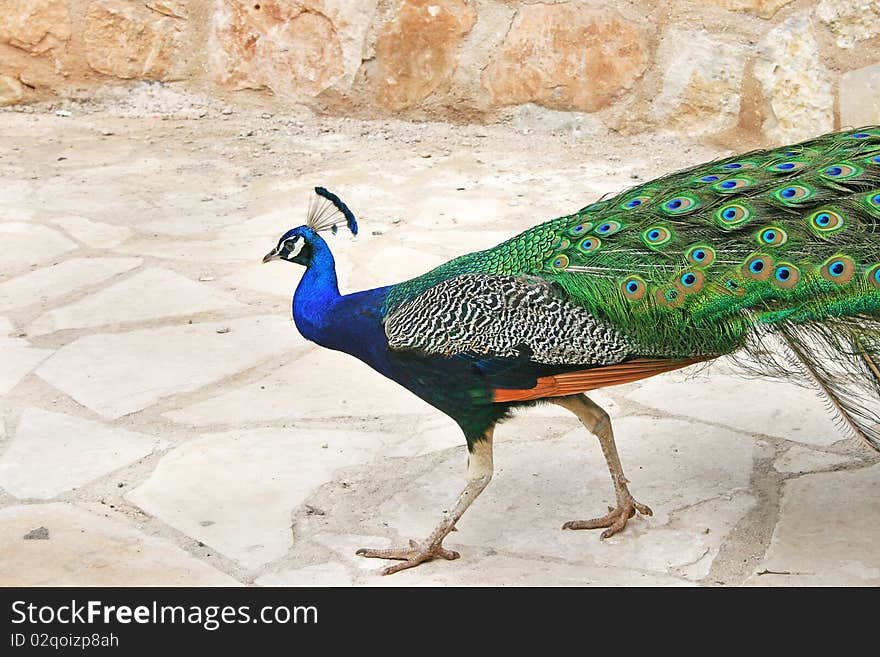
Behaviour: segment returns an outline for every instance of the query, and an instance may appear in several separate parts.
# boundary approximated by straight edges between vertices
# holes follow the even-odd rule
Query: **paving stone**
[[[367,559],[354,554],[359,547],[388,548],[392,544],[387,538],[378,536],[319,533],[311,537],[317,543],[334,551],[345,564],[356,569],[357,577],[354,583],[375,586],[606,586],[694,586],[693,582],[686,579],[640,570],[636,563],[631,569],[590,563],[588,558],[582,563],[560,562],[551,556],[546,559],[539,557],[532,558],[509,554],[486,546],[460,549],[461,558],[453,563],[441,560],[426,563],[388,578],[380,575],[380,570],[390,563],[376,559]],[[315,585],[332,585],[331,571],[315,576]]]
[[[780,516],[764,560],[747,583],[752,585],[815,586],[880,586],[880,551],[876,548],[880,542],[880,464],[856,470],[808,474],[785,483]]]
[[[133,269],[141,265],[142,260],[138,258],[73,258],[57,264],[32,271],[0,283],[0,310],[8,310],[40,303],[44,304],[80,288],[97,284],[119,274]]]
[[[242,268],[230,275],[223,278],[223,282],[233,288],[244,288],[291,299],[305,269],[299,265],[288,263],[272,263],[263,264],[260,263]],[[341,290],[348,288],[353,264],[352,260],[339,258],[337,262],[337,276]],[[266,253],[272,247],[267,244]]]
[[[363,416],[374,417],[389,413],[400,414],[414,413],[435,414],[435,409],[402,387],[384,377],[349,355],[327,349],[309,348],[304,356],[280,359],[277,369],[264,379],[181,409],[163,414],[175,422],[197,426],[317,418]]]
[[[796,445],[788,449],[773,465],[776,470],[783,473],[801,473],[827,469],[850,460],[847,456],[818,451]]]
[[[464,445],[466,441],[460,428],[452,419],[436,411],[435,413],[417,422],[411,434],[402,442],[396,445],[386,452],[387,457],[414,457]]]
[[[286,269],[282,271],[278,266],[272,266],[261,264],[257,264],[247,267],[243,267],[232,274],[223,278],[223,282],[233,288],[244,288],[268,294],[292,299],[294,293],[304,269],[298,266],[287,264]]]
[[[675,372],[647,379],[626,395],[630,399],[663,412],[719,423],[744,432],[774,436],[808,444],[829,445],[845,437],[836,426],[833,417],[826,411],[821,399],[814,391],[776,380],[748,378],[727,375],[705,374],[693,375]]]
[[[33,348],[26,340],[14,338],[0,338],[0,375],[0,395],[4,395],[14,388],[26,375],[45,359],[52,354],[52,350]]]
[[[120,226],[94,221],[78,216],[66,216],[52,219],[53,223],[59,226],[66,232],[89,247],[103,249],[111,248],[117,246],[123,242],[132,234],[132,230],[124,226]]]
[[[320,485],[331,480],[339,468],[369,461],[381,454],[385,435],[365,432],[287,428],[229,432],[209,435],[189,442],[165,455],[147,481],[127,495],[128,499],[147,512],[249,568],[255,568],[284,555],[292,543],[291,512]]]
[[[265,239],[249,238],[234,238],[226,240],[162,240],[155,237],[151,239],[141,238],[133,238],[116,248],[117,252],[141,256],[150,256],[163,259],[190,262],[202,262],[227,264],[240,262],[247,263],[259,263],[272,245],[266,246]]]
[[[37,408],[28,408],[22,413],[17,430],[5,452],[0,457],[0,486],[9,493],[20,498],[51,498],[65,491],[81,486],[152,452],[159,442],[155,438],[67,415],[45,411]]]
[[[374,274],[376,280],[371,282],[371,286],[380,286],[392,284],[419,276],[446,262],[448,258],[439,256],[409,247],[395,245],[384,248],[371,259],[367,268]]]
[[[197,559],[166,540],[148,535],[115,518],[104,517],[70,504],[55,503],[11,506],[0,510],[0,586],[237,586],[236,580]],[[49,540],[22,540],[26,533],[43,526],[49,531]]]
[[[0,338],[6,337],[11,335],[15,329],[11,321],[4,317],[0,317]]]
[[[752,440],[737,433],[694,422],[627,417],[616,422],[615,435],[633,496],[653,509],[654,517],[632,519],[625,532],[601,542],[597,532],[560,530],[564,521],[600,516],[613,499],[610,477],[598,446],[580,428],[558,439],[501,442],[496,449],[494,480],[458,525],[458,531],[448,538],[448,547],[491,549],[525,558],[550,558],[636,569],[699,579],[707,574],[721,541],[755,502],[747,490],[751,479],[754,448]],[[464,483],[466,457],[464,448],[452,452],[428,472],[379,507],[375,515],[405,538],[421,539],[433,529],[443,509],[448,509]]]
[[[430,562],[413,569],[396,574],[392,577],[381,576],[378,571],[384,566],[377,560],[372,560],[373,571],[365,583],[371,586],[526,586],[533,587],[548,586],[605,587],[668,586],[678,587],[695,586],[693,582],[667,575],[639,570],[638,563],[632,568],[620,568],[587,564],[562,563],[535,558],[531,559],[485,551],[471,552],[453,563],[441,560]]]
[[[102,416],[113,419],[138,411],[169,395],[193,390],[251,367],[272,356],[277,356],[303,343],[290,321],[280,317],[258,317],[143,330],[114,334],[97,334],[80,338],[65,346],[38,369],[38,376]]]
[[[327,562],[297,569],[289,569],[263,575],[255,580],[256,584],[262,586],[321,586],[326,587],[331,586],[335,587],[352,585],[352,579],[348,571],[341,563]]]
[[[5,275],[31,265],[46,263],[65,253],[76,249],[77,245],[59,232],[38,224],[19,222],[2,222],[0,226],[0,241],[3,245],[0,255],[0,271]]]
[[[333,551],[345,562],[356,567],[361,571],[370,571],[379,567],[380,562],[372,559],[366,559],[355,554],[357,550],[363,547],[378,548],[384,548],[391,547],[391,541],[386,537],[369,535],[347,534],[337,534],[326,532],[319,532],[309,537],[309,539]]]
[[[228,294],[165,269],[149,268],[86,298],[63,307],[52,310],[38,318],[28,330],[31,335],[41,335],[60,330],[162,319],[168,317],[189,316],[204,312],[233,309],[242,306]]]

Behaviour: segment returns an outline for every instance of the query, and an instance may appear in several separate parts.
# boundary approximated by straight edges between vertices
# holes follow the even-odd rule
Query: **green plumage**
[[[793,367],[817,382],[838,407],[847,400],[846,386],[854,385],[878,398],[880,330],[880,127],[869,127],[820,137],[800,144],[739,155],[671,174],[535,227],[491,249],[463,256],[394,288],[387,301],[390,310],[440,281],[468,272],[539,276],[557,283],[569,298],[603,319],[608,319],[636,345],[642,356],[676,358],[719,355],[745,351],[761,371],[791,374]],[[777,357],[758,345],[772,332],[791,348],[787,358]],[[877,432],[839,408],[859,432],[876,441]],[[842,368],[814,362],[810,354],[820,353]]]

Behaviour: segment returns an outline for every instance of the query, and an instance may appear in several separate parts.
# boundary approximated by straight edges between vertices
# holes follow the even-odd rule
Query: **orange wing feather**
[[[599,367],[552,376],[539,378],[535,387],[526,390],[510,389],[495,389],[494,394],[494,402],[522,401],[576,394],[604,387],[632,382],[708,360],[707,358],[695,358],[678,360],[658,359],[636,359],[613,365]]]

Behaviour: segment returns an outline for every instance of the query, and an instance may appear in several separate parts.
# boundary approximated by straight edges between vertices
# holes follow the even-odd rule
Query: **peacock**
[[[358,222],[348,206],[326,188],[318,187],[305,224],[286,232],[262,261],[286,260],[306,267],[291,302],[296,328],[310,342],[354,356],[455,420],[468,446],[467,482],[455,505],[425,540],[394,549],[359,549],[360,556],[400,561],[382,571],[387,575],[436,558],[459,558],[441,543],[493,477],[493,429],[517,407],[550,402],[571,411],[600,443],[613,483],[617,505],[602,517],[565,523],[566,529],[604,529],[603,539],[622,530],[635,514],[652,515],[651,508],[633,499],[618,456],[609,415],[583,393],[625,383],[729,355],[749,372],[813,383],[852,431],[875,449],[880,449],[880,191],[880,125],[825,135],[798,144],[737,155],[673,173],[533,227],[492,248],[457,257],[420,276],[394,285],[340,295],[332,252],[320,234],[344,222],[355,235]]]

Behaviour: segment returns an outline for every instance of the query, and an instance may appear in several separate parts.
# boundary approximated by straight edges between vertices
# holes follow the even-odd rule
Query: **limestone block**
[[[767,33],[758,46],[758,58],[754,66],[754,73],[762,88],[765,102],[766,119],[763,127],[767,136],[780,142],[795,142],[831,131],[834,126],[834,101],[830,74],[822,62],[809,17],[798,13]]]
[[[62,46],[70,37],[70,18],[68,12],[68,2],[64,0],[29,0],[25,2],[18,0],[0,0],[0,43],[6,43],[32,53],[42,53]]]
[[[214,80],[221,86],[233,89],[257,89],[268,88],[280,96],[313,97],[334,86],[346,89],[360,67],[364,40],[376,6],[376,0],[306,0],[299,2],[272,0],[257,2],[234,0],[221,0],[217,5],[211,24],[208,56]]]
[[[162,80],[180,79],[182,63],[183,21],[151,11],[139,3],[126,2],[122,0],[98,0],[90,5],[87,13],[84,37],[86,59],[92,68],[104,74],[126,79],[143,78]]]
[[[853,48],[861,41],[877,36],[880,32],[880,0],[822,0],[816,8],[815,14],[832,32],[836,37],[836,42],[839,47],[846,48]]]
[[[483,82],[495,105],[508,105],[532,102],[555,109],[596,111],[608,106],[634,85],[647,66],[649,58],[647,36],[639,26],[612,9],[601,8],[576,2],[558,4],[534,4],[521,7],[498,55],[486,70]]]
[[[856,127],[867,125],[880,124],[880,64],[875,64],[860,69],[848,72],[841,76],[839,97],[840,125]]]
[[[378,37],[376,48],[377,69],[375,77],[378,104],[393,110],[398,110],[411,106],[429,96],[450,80],[457,64],[459,46],[476,22],[476,10],[465,0],[404,0],[392,21],[386,24]]]
[[[745,62],[745,48],[722,37],[716,37],[706,32],[674,29],[666,33],[658,51],[658,59],[664,68],[662,90],[651,104],[649,112],[658,124],[680,130],[692,135],[716,132],[735,126],[738,121],[742,80]]]
[[[23,86],[19,80],[13,77],[6,75],[0,75],[0,106],[12,105],[20,101],[24,96],[24,91]]]

